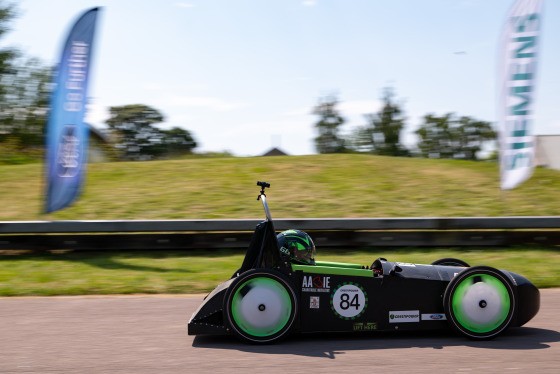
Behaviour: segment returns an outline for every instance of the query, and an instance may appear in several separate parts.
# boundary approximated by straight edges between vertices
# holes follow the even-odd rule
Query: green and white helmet
[[[291,260],[304,264],[311,265],[315,265],[315,246],[310,236],[303,231],[290,229],[278,234],[277,238],[280,250],[280,252],[290,257]]]

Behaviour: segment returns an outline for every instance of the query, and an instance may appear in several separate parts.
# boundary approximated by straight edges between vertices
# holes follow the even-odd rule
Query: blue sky
[[[239,156],[259,155],[276,145],[290,154],[315,154],[313,139],[316,135],[313,125],[317,118],[311,112],[319,97],[336,92],[340,101],[339,109],[347,121],[341,130],[346,134],[365,123],[363,115],[378,111],[383,87],[392,86],[408,117],[404,142],[411,146],[416,140],[413,133],[426,113],[441,115],[451,112],[493,122],[497,120],[496,98],[498,42],[503,24],[513,0],[178,0],[19,0],[20,15],[12,24],[12,30],[2,41],[2,46],[16,46],[51,65],[57,63],[63,41],[71,25],[82,12],[94,6],[102,6],[91,76],[87,121],[103,129],[109,106],[142,103],[160,110],[166,118],[161,128],[179,126],[190,130],[198,141],[200,151],[230,151]],[[535,108],[535,134],[560,134],[560,1],[545,0]]]

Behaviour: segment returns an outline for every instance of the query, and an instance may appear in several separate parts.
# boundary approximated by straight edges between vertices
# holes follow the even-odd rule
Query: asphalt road
[[[541,291],[542,302],[539,314],[524,327],[510,329],[500,337],[488,342],[474,342],[450,333],[428,333],[418,334],[392,333],[356,335],[316,335],[292,336],[278,345],[260,346],[246,345],[231,337],[195,337],[187,335],[186,322],[201,301],[200,296],[113,297],[0,298],[0,373],[212,373],[356,373],[476,373],[560,373],[560,289]]]

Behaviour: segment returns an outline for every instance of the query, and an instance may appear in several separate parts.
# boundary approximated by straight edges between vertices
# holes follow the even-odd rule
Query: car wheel
[[[433,265],[452,266],[461,267],[469,267],[471,266],[467,263],[461,260],[453,258],[443,258],[435,261],[430,264]]]
[[[296,294],[290,280],[279,272],[271,270],[255,269],[242,274],[233,281],[228,290],[225,299],[224,312],[226,320],[226,327],[231,329],[233,333],[243,340],[253,343],[269,343],[277,341],[289,334],[298,315],[298,304]]]
[[[452,279],[446,289],[444,296],[444,308],[447,319],[453,328],[462,334],[473,339],[490,339],[503,332],[509,325],[512,320],[516,306],[516,296],[511,281],[500,271],[491,267],[483,266],[475,266],[462,271]]]

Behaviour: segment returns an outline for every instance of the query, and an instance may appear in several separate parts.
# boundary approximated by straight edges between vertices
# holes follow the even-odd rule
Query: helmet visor
[[[311,242],[311,245],[307,245],[305,246],[300,243],[295,243],[295,247],[292,251],[292,255],[295,260],[305,264],[315,265],[315,257],[316,251],[313,242]]]

